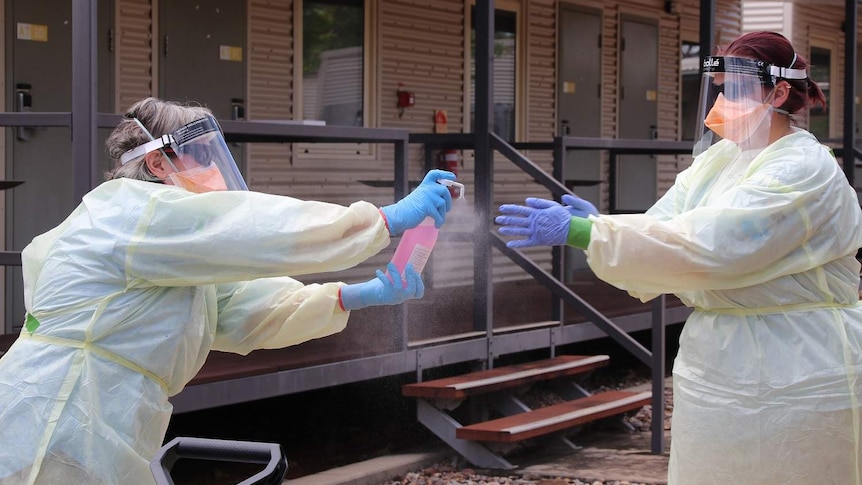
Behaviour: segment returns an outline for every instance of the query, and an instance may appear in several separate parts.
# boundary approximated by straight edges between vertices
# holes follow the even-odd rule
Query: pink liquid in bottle
[[[416,272],[421,274],[430,256],[437,239],[439,231],[435,226],[434,220],[430,217],[426,217],[421,224],[414,228],[406,230],[403,234],[393,256],[392,261],[396,267],[399,273],[403,275],[404,269],[409,261]]]

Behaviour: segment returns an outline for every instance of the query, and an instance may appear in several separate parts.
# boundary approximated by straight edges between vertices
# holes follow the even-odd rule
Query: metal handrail
[[[666,295],[661,295],[654,300],[652,306],[652,350],[648,350],[605,316],[599,312],[564,284],[555,276],[550,274],[520,252],[508,247],[500,236],[492,231],[488,239],[492,245],[528,273],[563,302],[573,307],[601,330],[651,369],[652,385],[652,395],[651,452],[658,454],[664,451],[665,381],[665,325]],[[693,143],[657,140],[613,139],[573,137],[556,137],[553,142],[534,142],[508,143],[493,132],[489,136],[491,149],[499,152],[558,198],[564,194],[575,195],[559,179],[568,149],[598,149],[610,151],[612,163],[617,154],[680,154],[691,153]],[[425,169],[432,168],[432,149],[472,149],[475,138],[470,134],[410,134],[410,142],[423,144],[425,148]],[[554,150],[554,177],[548,175],[546,171],[522,154],[519,150]],[[555,273],[561,273],[559,251],[555,248]],[[615,183],[613,171],[610,182]],[[488,206],[486,213],[492,212]]]
[[[520,252],[508,247],[505,242],[499,235],[492,233],[491,241],[495,248],[505,255],[527,272],[540,283],[546,287],[557,297],[561,299],[567,304],[573,307],[633,355],[646,365],[651,366],[652,353],[611,321],[569,288]]]

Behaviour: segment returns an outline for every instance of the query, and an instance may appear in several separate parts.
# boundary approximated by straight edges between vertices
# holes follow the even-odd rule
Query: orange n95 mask
[[[737,143],[741,143],[751,137],[769,114],[771,105],[743,98],[737,101],[729,101],[721,92],[704,120],[704,125],[721,137]]]

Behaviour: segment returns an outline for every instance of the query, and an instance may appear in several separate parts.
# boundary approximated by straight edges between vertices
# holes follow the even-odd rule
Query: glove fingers
[[[536,210],[532,208],[514,204],[504,204],[499,207],[499,211],[504,214],[516,215],[525,216],[529,216]]]
[[[532,247],[536,245],[532,240],[526,239],[521,239],[519,240],[513,240],[506,243],[507,247],[514,248]]]
[[[389,286],[393,286],[396,289],[401,289],[404,287],[402,277],[399,273],[394,263],[391,262],[387,264],[387,270],[390,278],[393,283]]]
[[[445,221],[445,215],[451,208],[452,201],[450,192],[447,187],[435,183],[434,186],[423,187],[421,190],[424,192],[423,197],[423,210],[426,216],[432,217],[435,221],[435,227],[440,228]]]
[[[596,215],[598,214],[598,210],[593,204],[588,201],[571,195],[565,194],[562,198],[563,202],[567,205],[579,212],[585,215],[590,215],[588,214]]]
[[[533,232],[530,228],[522,227],[505,226],[499,228],[498,231],[500,234],[508,236],[525,236],[529,237]]]
[[[413,298],[416,292],[417,286],[416,282],[417,274],[415,270],[413,269],[412,264],[408,263],[405,268],[404,277],[407,283],[406,288],[406,293],[405,295],[406,299]]]
[[[508,216],[498,216],[495,218],[495,222],[502,225],[507,226],[529,227],[530,223],[530,219],[528,217]]]
[[[525,200],[528,206],[537,209],[542,209],[554,206],[559,205],[556,201],[530,197]]]
[[[578,200],[583,200],[578,197],[568,194],[564,194],[561,198],[564,205],[575,206],[576,206]]]
[[[443,220],[445,220],[445,216],[451,209],[452,202],[451,195],[447,187],[440,186],[445,190],[441,194],[441,198],[438,200],[436,208],[440,214]]]
[[[424,178],[422,184],[425,185],[431,184],[440,185],[435,182],[440,179],[444,179],[455,180],[456,178],[455,174],[451,172],[437,169],[435,169],[428,172]]]
[[[392,286],[393,282],[384,272],[379,269],[377,270],[376,271],[376,275],[377,279],[381,281],[383,283],[384,287],[391,286]]]
[[[420,274],[416,273],[414,278],[415,280],[415,289],[413,294],[416,299],[422,298],[424,295],[424,284]]]
[[[451,194],[448,187],[435,183],[433,187],[429,187],[434,193],[443,203],[445,207],[445,211],[447,212],[451,209],[452,201]]]
[[[437,205],[431,209],[428,215],[434,219],[435,223],[435,227],[439,229],[444,224],[445,220],[446,213],[442,205],[442,201],[439,201]]]

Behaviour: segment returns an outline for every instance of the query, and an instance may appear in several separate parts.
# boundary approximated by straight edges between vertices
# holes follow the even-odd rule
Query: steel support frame
[[[456,437],[456,430],[464,426],[451,416],[448,411],[464,404],[475,404],[482,407],[478,412],[486,416],[491,407],[502,416],[511,416],[534,410],[512,392],[502,391],[485,395],[474,396],[453,405],[449,400],[435,405],[434,400],[417,398],[417,419],[426,427],[475,466],[498,469],[510,469],[515,468],[498,451],[489,446],[468,440],[463,440]],[[557,438],[566,446],[572,449],[580,448],[570,441],[563,432],[556,432],[546,436],[550,438]],[[582,394],[573,392],[563,398],[569,400],[582,398],[592,395],[584,390]],[[572,383],[571,378],[555,379],[555,384]]]
[[[80,201],[84,195],[99,183],[100,179],[98,151],[96,147],[98,138],[97,123],[98,78],[97,73],[97,17],[98,7],[97,0],[72,0],[72,113],[71,118],[72,154],[74,169],[74,193],[76,201]]]
[[[665,446],[664,426],[665,414],[665,394],[666,348],[665,344],[667,311],[666,306],[666,295],[661,295],[652,301],[652,318],[651,347],[652,351],[651,374],[652,383],[651,388],[652,392],[651,415],[651,453],[656,454],[663,454]]]
[[[475,128],[473,145],[475,157],[474,206],[476,214],[476,225],[474,233],[474,301],[473,308],[474,330],[485,331],[490,345],[493,332],[493,268],[492,247],[490,243],[491,220],[493,203],[493,154],[491,146],[491,138],[493,114],[494,86],[493,78],[494,64],[495,0],[477,0],[475,6],[475,81]],[[493,368],[494,358],[493,348],[489,346],[486,361],[487,368]]]
[[[417,420],[475,466],[492,469],[512,469],[516,467],[499,455],[490,450],[483,444],[471,441],[458,439],[455,435],[456,430],[462,425],[446,413],[441,411],[424,399],[417,399]]]

